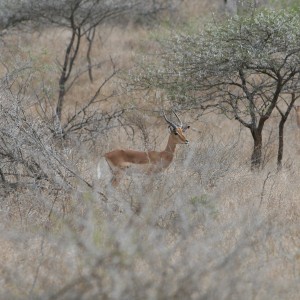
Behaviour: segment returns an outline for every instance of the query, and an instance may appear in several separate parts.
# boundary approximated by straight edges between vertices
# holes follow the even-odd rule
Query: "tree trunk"
[[[300,106],[295,106],[296,115],[297,121],[297,125],[299,129],[300,127]]]
[[[288,106],[288,108],[284,114],[277,106],[277,109],[279,112],[281,116],[281,119],[279,125],[279,141],[277,159],[277,169],[279,172],[282,168],[283,151],[284,143],[284,126],[287,119],[291,111],[294,106],[294,104],[298,97],[296,97],[295,93],[292,93],[291,96],[291,101]]]
[[[71,20],[72,34],[68,45],[65,52],[64,61],[59,81],[59,92],[58,99],[56,107],[56,117],[61,125],[62,112],[66,93],[66,84],[69,79],[76,59],[78,54],[79,50],[81,35],[81,28],[75,26],[74,21],[72,16]]]
[[[282,168],[283,149],[284,145],[284,139],[283,141],[284,133],[284,126],[286,119],[287,118],[281,118],[281,120],[279,124],[279,143],[278,147],[277,164],[277,169],[279,172]]]
[[[59,94],[57,103],[56,108],[56,115],[58,119],[59,123],[61,123],[61,119],[63,103],[64,102],[65,90],[65,86],[66,80],[64,76],[62,75],[59,82]]]
[[[251,157],[251,170],[257,170],[260,168],[262,159],[262,130],[254,129],[252,129],[251,132],[253,139],[254,143],[253,150]]]

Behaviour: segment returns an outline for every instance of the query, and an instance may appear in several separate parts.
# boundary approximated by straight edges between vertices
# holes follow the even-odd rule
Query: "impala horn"
[[[162,111],[163,113],[164,118],[169,125],[174,129],[178,128],[177,127],[174,123],[168,120],[165,114],[164,110]]]
[[[182,128],[183,124],[179,117],[173,109],[172,110],[173,114],[174,113],[180,124],[180,128],[181,126]]]

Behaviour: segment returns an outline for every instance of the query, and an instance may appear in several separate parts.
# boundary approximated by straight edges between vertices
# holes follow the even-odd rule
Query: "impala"
[[[298,128],[300,128],[300,106],[295,106],[296,113],[297,121]]]
[[[141,151],[117,149],[107,153],[104,156],[112,172],[113,176],[111,182],[114,187],[118,185],[125,171],[141,172],[147,174],[157,173],[162,171],[170,165],[174,157],[175,149],[177,144],[188,144],[189,142],[184,135],[184,133],[190,126],[183,124],[177,114],[173,111],[179,122],[179,126],[168,119],[163,111],[164,118],[168,125],[170,132],[169,138],[165,150],[160,152],[156,151]]]

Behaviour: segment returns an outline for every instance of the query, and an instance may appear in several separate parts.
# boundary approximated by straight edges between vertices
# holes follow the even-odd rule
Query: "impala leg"
[[[123,170],[121,169],[122,170],[115,171],[113,174],[113,176],[111,180],[111,183],[113,187],[117,187],[119,184],[123,175]]]
[[[147,175],[151,175],[157,173],[158,169],[156,164],[149,164],[149,165],[146,172]]]
[[[150,175],[158,173],[162,171],[162,168],[160,168],[156,165],[151,165],[146,172],[147,175]]]

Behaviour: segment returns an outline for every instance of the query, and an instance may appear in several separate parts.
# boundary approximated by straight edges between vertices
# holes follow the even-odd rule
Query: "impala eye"
[[[179,135],[178,134],[175,130],[174,133],[175,135]]]

